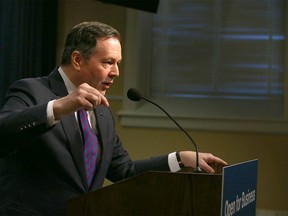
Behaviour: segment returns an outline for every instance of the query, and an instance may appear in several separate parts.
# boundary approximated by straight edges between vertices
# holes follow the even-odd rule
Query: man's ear
[[[73,66],[75,69],[75,70],[79,71],[81,66],[82,61],[82,57],[79,51],[73,51],[71,55],[71,62]]]

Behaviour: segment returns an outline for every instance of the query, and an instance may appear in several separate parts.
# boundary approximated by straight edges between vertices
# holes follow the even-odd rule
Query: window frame
[[[189,107],[185,105],[186,102],[181,99],[175,99],[169,100],[161,98],[150,98],[148,81],[150,77],[148,72],[151,65],[149,54],[143,52],[145,46],[149,46],[149,42],[147,38],[151,39],[151,32],[147,31],[151,24],[145,17],[153,15],[148,14],[134,10],[127,10],[125,42],[124,68],[125,74],[124,78],[123,109],[118,112],[122,126],[145,127],[168,128],[178,128],[160,109],[144,101],[136,102],[131,101],[126,97],[126,93],[129,88],[136,88],[146,97],[157,103],[165,109],[183,128],[195,130],[230,131],[244,132],[275,133],[288,133],[288,93],[288,80],[287,63],[285,63],[284,96],[283,115],[275,116],[269,116],[269,113],[263,111],[261,115],[257,110],[261,110],[262,104],[257,108],[255,112],[250,115],[245,115],[240,105],[236,116],[228,110],[230,109],[225,110],[225,102],[223,103],[216,101],[218,109],[222,112],[208,112],[192,103]],[[198,100],[202,107],[210,107],[204,101]],[[287,57],[287,43],[285,43],[285,60]],[[145,38],[147,44],[142,42]],[[285,12],[285,19],[288,20]],[[139,25],[140,22],[145,25]],[[273,109],[272,105],[269,107]]]

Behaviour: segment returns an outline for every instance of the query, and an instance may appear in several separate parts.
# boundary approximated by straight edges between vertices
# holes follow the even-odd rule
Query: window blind
[[[270,100],[281,99],[283,95],[284,65],[284,6],[285,0],[166,0],[160,2],[157,15],[153,16],[153,45],[152,72],[150,76],[150,91],[152,96],[194,98],[233,99]]]

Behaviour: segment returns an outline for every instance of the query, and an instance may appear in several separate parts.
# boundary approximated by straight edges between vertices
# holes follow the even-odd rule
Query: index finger
[[[101,104],[102,104],[107,107],[109,107],[109,103],[107,99],[104,95],[100,94],[101,100]]]
[[[211,162],[215,164],[217,164],[226,165],[224,166],[228,165],[228,163],[220,158],[218,157],[216,157],[214,156],[212,161],[209,160],[209,163],[211,163]]]

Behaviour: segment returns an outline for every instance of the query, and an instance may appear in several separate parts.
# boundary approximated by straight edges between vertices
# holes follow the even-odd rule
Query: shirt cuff
[[[53,104],[55,100],[51,100],[53,101],[49,101],[47,107],[47,111],[46,109],[47,115],[48,125],[51,126],[52,126],[58,123],[59,121],[60,120],[55,120],[53,109]]]
[[[174,153],[170,153],[168,156],[168,164],[171,172],[178,172],[180,169],[181,171],[181,169],[177,160],[176,153],[177,152],[172,152]]]

